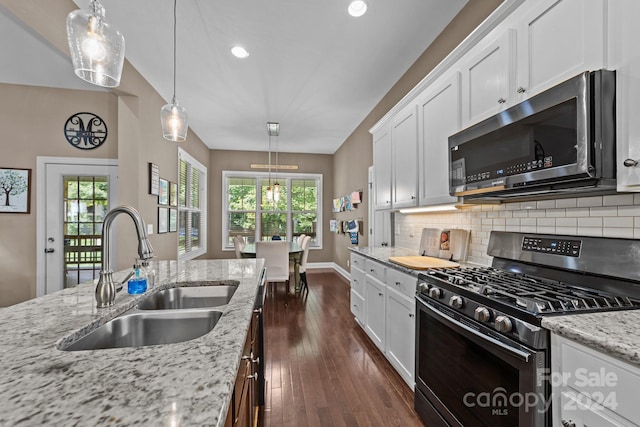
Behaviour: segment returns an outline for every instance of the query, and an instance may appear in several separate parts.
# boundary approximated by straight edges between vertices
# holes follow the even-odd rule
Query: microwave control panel
[[[522,251],[538,252],[556,255],[561,255],[575,257],[579,257],[580,255],[581,246],[582,242],[578,240],[560,239],[550,239],[534,237],[529,237],[525,236],[523,240],[522,247]]]

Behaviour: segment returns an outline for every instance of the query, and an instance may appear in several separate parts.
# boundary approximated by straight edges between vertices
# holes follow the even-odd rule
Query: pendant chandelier
[[[266,192],[267,201],[276,203],[279,201],[280,195],[280,191],[279,184],[276,179],[272,190],[271,185],[271,137],[276,135],[276,171],[277,169],[278,161],[277,138],[279,134],[279,123],[275,122],[268,122],[267,126],[269,138],[269,167],[268,184]]]
[[[174,10],[173,14],[174,18],[173,27],[173,94],[171,103],[163,106],[161,110],[161,121],[163,137],[168,140],[177,142],[181,142],[186,140],[188,128],[188,116],[185,108],[179,105],[178,99],[175,94],[176,82],[176,16],[177,0],[174,0]]]
[[[105,21],[105,11],[99,0],[91,0],[87,10],[76,9],[67,16],[67,36],[75,74],[82,79],[94,85],[105,87],[115,87],[119,86],[125,55],[125,41],[123,36],[120,32]]]

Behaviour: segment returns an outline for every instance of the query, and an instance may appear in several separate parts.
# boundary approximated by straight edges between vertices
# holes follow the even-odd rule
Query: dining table
[[[293,261],[294,268],[294,272],[295,292],[300,292],[300,275],[299,270],[303,252],[303,250],[300,245],[296,242],[289,242],[289,257],[291,261]],[[256,258],[256,248],[255,243],[247,243],[241,251],[242,257],[245,258]]]

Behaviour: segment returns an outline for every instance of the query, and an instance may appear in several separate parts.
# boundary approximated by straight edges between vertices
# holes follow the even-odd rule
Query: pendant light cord
[[[177,0],[174,0],[174,7],[173,16],[174,20],[173,25],[174,23],[173,36],[173,99],[172,103],[176,102],[175,101],[176,87],[176,45],[176,32],[177,21],[176,17],[177,13],[176,14],[177,6]]]

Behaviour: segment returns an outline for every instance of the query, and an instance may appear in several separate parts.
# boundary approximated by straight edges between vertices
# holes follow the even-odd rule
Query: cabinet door
[[[463,120],[467,126],[497,113],[516,101],[510,98],[510,89],[512,82],[510,78],[515,72],[514,56],[512,51],[515,37],[515,31],[509,30],[494,41],[480,47],[480,51],[472,50],[462,60],[462,92]]]
[[[637,44],[640,39],[640,26],[637,18],[640,14],[640,2],[636,0],[617,0],[609,3],[609,16],[610,42],[608,50],[610,54],[609,60],[610,68],[616,70],[616,128],[617,150],[617,179],[618,191],[626,192],[631,191],[636,192],[640,191],[640,120],[640,102],[640,51]],[[628,166],[624,166],[627,159],[631,161]],[[635,160],[639,163],[634,165]]]
[[[354,316],[360,325],[363,327],[365,326],[364,303],[364,298],[352,289],[350,293],[351,312]]]
[[[365,275],[364,271],[361,270],[352,263],[350,275],[351,281],[351,289],[357,293],[358,295],[362,296],[364,295]]]
[[[602,68],[605,64],[605,32],[606,2],[602,0],[540,0],[534,3],[535,7],[526,13],[522,21],[518,23],[517,33],[518,53],[518,75],[516,89],[520,100],[524,99],[582,72]]]
[[[377,279],[367,274],[366,277],[364,302],[365,306],[365,330],[372,340],[381,351],[385,352],[385,296],[386,288],[385,284],[381,282]]]
[[[413,389],[414,385],[415,337],[415,301],[391,289],[387,289],[386,308],[386,353],[387,357],[391,363],[411,388]]]
[[[444,81],[430,86],[418,99],[419,131],[419,185],[420,195],[419,202],[420,206],[448,203],[455,203],[458,199],[449,194],[449,160],[448,137],[461,129],[460,80],[460,73],[456,71]]]
[[[417,166],[418,162],[417,157],[418,153],[416,107],[415,104],[411,104],[398,113],[392,122],[392,158],[393,162],[392,171],[392,186],[393,208],[411,207],[417,205]]]
[[[391,134],[386,126],[373,135],[373,157],[375,180],[374,178],[375,196],[375,203],[376,209],[387,209],[391,208],[392,163],[391,160],[392,155],[391,144]]]
[[[393,222],[392,218],[394,213],[387,211],[377,211],[374,213],[373,224],[373,246],[377,247],[384,246],[393,246]]]

